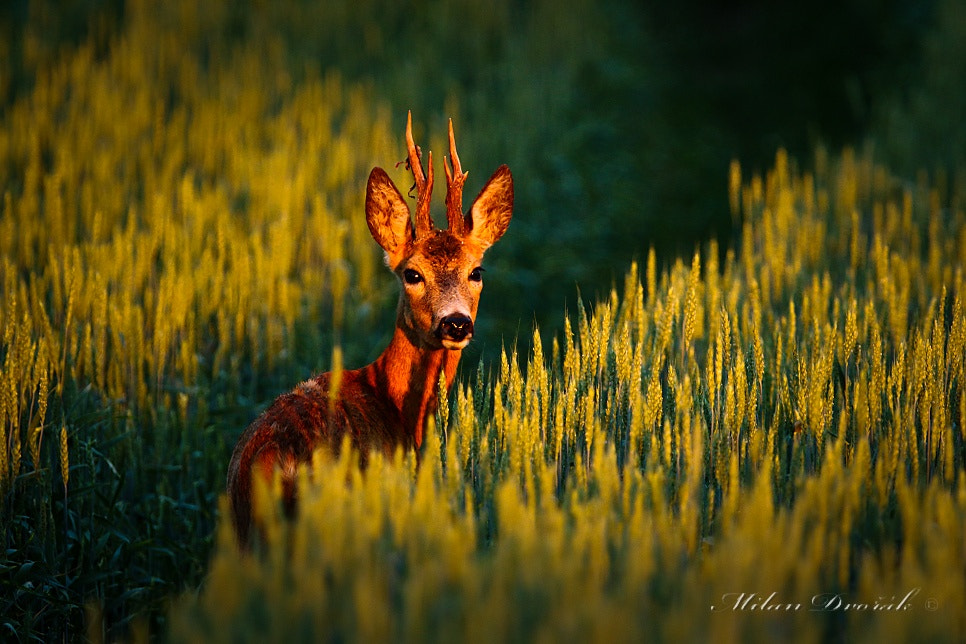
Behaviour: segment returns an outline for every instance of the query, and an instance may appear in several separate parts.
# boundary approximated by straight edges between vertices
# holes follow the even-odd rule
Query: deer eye
[[[471,272],[468,279],[474,282],[478,282],[482,281],[482,274],[484,269],[480,267],[475,267]]]
[[[408,268],[403,271],[403,276],[404,280],[407,284],[414,285],[423,282],[424,280],[423,276],[417,271],[413,269]]]

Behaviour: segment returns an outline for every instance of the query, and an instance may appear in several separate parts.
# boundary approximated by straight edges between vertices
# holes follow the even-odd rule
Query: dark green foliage
[[[393,1],[264,3],[256,7],[227,2],[184,53],[205,65],[230,56],[237,42],[263,41],[280,47],[294,85],[311,73],[339,72],[348,82],[369,85],[402,131],[406,110],[413,109],[427,147],[442,151],[445,117],[454,117],[462,155],[471,173],[466,195],[474,194],[498,163],[511,165],[517,185],[515,217],[506,238],[488,257],[487,283],[478,326],[480,339],[464,363],[496,362],[502,345],[520,335],[520,355],[527,355],[532,321],[549,337],[558,331],[565,305],[576,301],[577,285],[591,302],[653,245],[665,262],[711,236],[732,239],[726,195],[727,162],[736,156],[757,169],[770,163],[775,148],[784,144],[803,157],[820,139],[843,144],[870,134],[906,173],[938,164],[949,170],[963,161],[963,11],[954,0],[940,0],[937,22],[928,1],[882,9],[862,0],[781,9],[761,1],[713,11],[696,2],[651,9],[631,0],[606,3],[575,1],[562,11],[558,2]],[[126,635],[134,620],[145,617],[157,629],[167,596],[202,581],[231,440],[273,394],[294,383],[292,360],[312,368],[331,348],[313,345],[315,334],[295,337],[291,346],[311,345],[268,373],[239,372],[202,383],[201,403],[183,418],[163,405],[134,413],[78,383],[66,383],[62,409],[51,403],[40,461],[23,471],[0,501],[0,641],[77,640],[85,631],[84,606],[100,605],[109,639]],[[15,101],[30,94],[39,75],[47,74],[85,42],[101,58],[125,24],[125,6],[116,0],[13,1],[0,6],[0,120]],[[372,338],[345,333],[346,356],[362,361],[384,345],[392,320],[392,299],[387,298],[382,327]],[[67,426],[71,454],[70,486],[61,485],[57,437],[61,422]],[[892,87],[910,77],[919,79],[907,93]],[[2,185],[22,169],[0,167]]]

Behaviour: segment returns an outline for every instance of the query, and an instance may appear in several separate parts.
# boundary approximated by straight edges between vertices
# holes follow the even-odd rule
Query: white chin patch
[[[449,339],[442,339],[441,342],[444,348],[450,350],[457,350],[465,348],[469,344],[471,337],[467,337],[462,340],[456,341]]]

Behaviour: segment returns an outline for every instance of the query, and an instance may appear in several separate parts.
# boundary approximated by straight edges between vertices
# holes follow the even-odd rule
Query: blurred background
[[[239,433],[274,397],[315,372],[330,370],[338,346],[348,368],[373,360],[390,339],[398,290],[365,226],[365,180],[372,166],[383,166],[406,192],[403,135],[407,110],[413,110],[416,139],[441,162],[448,116],[453,118],[467,180],[467,204],[499,164],[508,163],[515,177],[515,214],[507,235],[488,252],[477,336],[463,361],[463,383],[500,360],[501,349],[517,344],[519,361],[526,362],[534,323],[540,327],[545,355],[568,315],[595,302],[653,249],[660,270],[716,238],[722,253],[739,245],[729,199],[731,161],[740,161],[743,182],[776,166],[776,152],[783,147],[794,160],[791,176],[856,147],[910,184],[946,191],[934,203],[963,209],[954,187],[966,185],[966,3],[962,0],[842,0],[643,3],[635,0],[259,0],[0,0],[0,408],[0,570],[0,629],[23,638],[78,632],[91,597],[102,601],[106,624],[123,626],[146,610],[157,628],[171,596],[204,579],[228,458]]]
[[[917,171],[950,172],[966,153],[966,4],[958,0],[846,0],[647,3],[633,0],[592,1],[445,0],[205,3],[203,11],[167,10],[164,3],[106,0],[7,0],[0,11],[0,114],[32,89],[37,75],[82,43],[93,43],[95,58],[106,56],[132,14],[185,37],[184,57],[194,57],[204,70],[226,65],[246,74],[235,53],[243,46],[260,53],[294,93],[305,76],[339,75],[347,84],[365,86],[373,103],[386,107],[393,132],[401,135],[407,110],[412,108],[423,147],[442,149],[446,118],[453,116],[464,165],[471,172],[466,194],[475,193],[499,163],[509,163],[516,181],[515,218],[508,234],[490,253],[477,352],[491,350],[518,337],[525,346],[536,321],[548,335],[561,327],[563,312],[606,293],[632,260],[655,248],[660,265],[691,253],[697,244],[716,237],[726,249],[735,239],[727,198],[728,163],[739,159],[746,176],[769,167],[779,147],[808,167],[817,147],[870,146],[889,166],[913,179]],[[388,292],[382,324],[391,325],[394,293]],[[395,159],[376,158],[371,165],[390,166]]]

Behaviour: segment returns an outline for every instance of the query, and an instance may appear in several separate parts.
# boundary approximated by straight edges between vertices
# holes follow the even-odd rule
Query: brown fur
[[[372,449],[391,455],[397,447],[417,450],[422,443],[426,420],[437,408],[436,388],[442,371],[447,388],[451,387],[462,350],[472,333],[482,282],[471,276],[487,248],[501,237],[510,222],[512,207],[512,178],[506,166],[501,166],[481,191],[467,215],[454,226],[455,217],[448,212],[451,230],[434,230],[427,213],[418,214],[415,230],[408,207],[397,189],[382,168],[372,170],[367,188],[366,213],[371,234],[385,251],[388,264],[403,284],[395,330],[391,343],[373,363],[360,369],[343,371],[338,392],[330,405],[331,374],[325,373],[278,397],[270,407],[243,432],[235,448],[228,468],[227,485],[234,526],[241,544],[246,545],[251,537],[253,474],[270,478],[276,469],[282,471],[283,503],[290,514],[296,510],[295,479],[298,466],[309,461],[315,449],[326,448],[337,454],[345,437],[359,453],[362,467]],[[418,209],[428,204],[432,185],[431,164],[428,179],[423,174],[418,150],[412,140],[411,119],[406,129],[410,163],[419,188]],[[450,123],[450,150],[455,164],[452,172],[447,168],[447,207],[459,207],[464,174],[460,168]],[[457,320],[456,327],[469,326],[468,335],[447,329],[447,320]],[[404,279],[407,272],[416,271],[422,279],[414,284]]]

